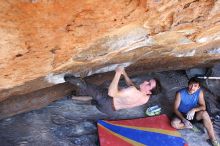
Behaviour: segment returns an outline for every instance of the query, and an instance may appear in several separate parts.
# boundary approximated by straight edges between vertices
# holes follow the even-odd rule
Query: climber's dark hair
[[[199,87],[201,85],[200,81],[197,77],[193,77],[189,79],[188,84],[189,85],[194,83],[199,84]]]
[[[152,95],[156,95],[160,93],[162,89],[161,90],[161,85],[158,79],[154,78],[153,78],[156,82],[156,87],[151,90],[152,94]]]

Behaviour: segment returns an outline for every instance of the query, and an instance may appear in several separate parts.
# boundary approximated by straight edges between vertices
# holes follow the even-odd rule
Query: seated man
[[[197,78],[194,77],[189,80],[188,84],[188,88],[184,88],[180,90],[177,92],[174,104],[174,112],[176,116],[172,119],[171,123],[172,127],[173,127],[177,129],[191,128],[193,127],[190,121],[194,119],[198,121],[202,120],[204,125],[207,130],[208,134],[213,146],[220,146],[220,145],[216,139],[214,132],[213,126],[209,115],[206,110],[206,108],[203,91],[200,88],[200,83]],[[195,114],[195,119],[194,117]]]
[[[66,81],[78,87],[79,91],[79,95],[83,95],[92,96],[94,104],[94,100],[97,108],[102,112],[106,113],[110,115],[113,115],[115,110],[116,110],[135,107],[147,103],[149,99],[151,94],[156,94],[160,89],[159,90],[159,85],[155,79],[152,79],[148,81],[144,81],[138,88],[134,86],[133,82],[131,80],[127,75],[123,67],[117,67],[115,75],[109,87],[108,91],[101,87],[97,86],[93,84],[87,83],[85,81],[68,74],[64,76],[65,81]],[[121,75],[123,75],[125,79],[126,83],[126,84],[130,87],[119,90],[118,86]]]

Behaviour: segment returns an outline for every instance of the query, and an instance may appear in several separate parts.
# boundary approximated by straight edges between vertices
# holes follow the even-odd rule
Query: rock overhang
[[[220,60],[220,17],[219,2],[217,1],[159,1],[141,1],[137,0],[129,1],[119,1],[116,3],[112,1],[45,1],[25,1],[1,1],[1,12],[0,16],[1,20],[0,36],[1,52],[0,59],[1,63],[0,70],[1,74],[0,79],[0,101],[3,101],[14,96],[25,94],[56,85],[64,82],[63,75],[68,72],[78,76],[85,77],[95,74],[113,71],[117,65],[122,65],[128,68],[129,72],[136,71],[159,71],[185,69],[193,67],[204,66],[210,66]]]

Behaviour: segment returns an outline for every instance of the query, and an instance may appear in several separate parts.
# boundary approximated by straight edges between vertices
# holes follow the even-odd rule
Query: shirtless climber
[[[138,86],[140,87],[135,87],[134,83],[131,80],[128,76],[123,67],[117,67],[115,73],[115,75],[107,91],[105,88],[92,84],[88,83],[81,79],[77,78],[72,75],[68,74],[64,76],[64,80],[76,86],[79,91],[79,95],[84,95],[91,96],[93,99],[93,104],[95,101],[96,105],[97,109],[98,109],[102,112],[106,113],[110,115],[113,115],[115,110],[130,108],[142,105],[148,102],[150,95],[154,95],[160,92],[160,86],[159,82],[155,79],[152,79],[148,81],[145,81]],[[124,76],[126,83],[129,87],[120,90],[118,86],[120,78],[122,75]]]

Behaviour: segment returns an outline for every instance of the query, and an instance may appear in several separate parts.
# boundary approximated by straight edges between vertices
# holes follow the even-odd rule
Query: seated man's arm
[[[199,98],[199,106],[190,110],[187,114],[187,119],[192,120],[194,117],[195,113],[201,111],[202,110],[206,110],[205,102],[204,97],[203,91],[200,91]]]
[[[194,107],[195,112],[201,111],[202,110],[206,110],[206,107],[204,97],[204,93],[201,89],[199,97],[199,106],[195,108]]]
[[[126,84],[129,86],[135,86],[131,79],[129,78],[125,70],[123,70],[123,74],[125,79]]]
[[[186,120],[182,114],[183,113],[180,113],[178,109],[181,101],[180,93],[178,92],[176,95],[174,105],[174,112],[182,121]]]

